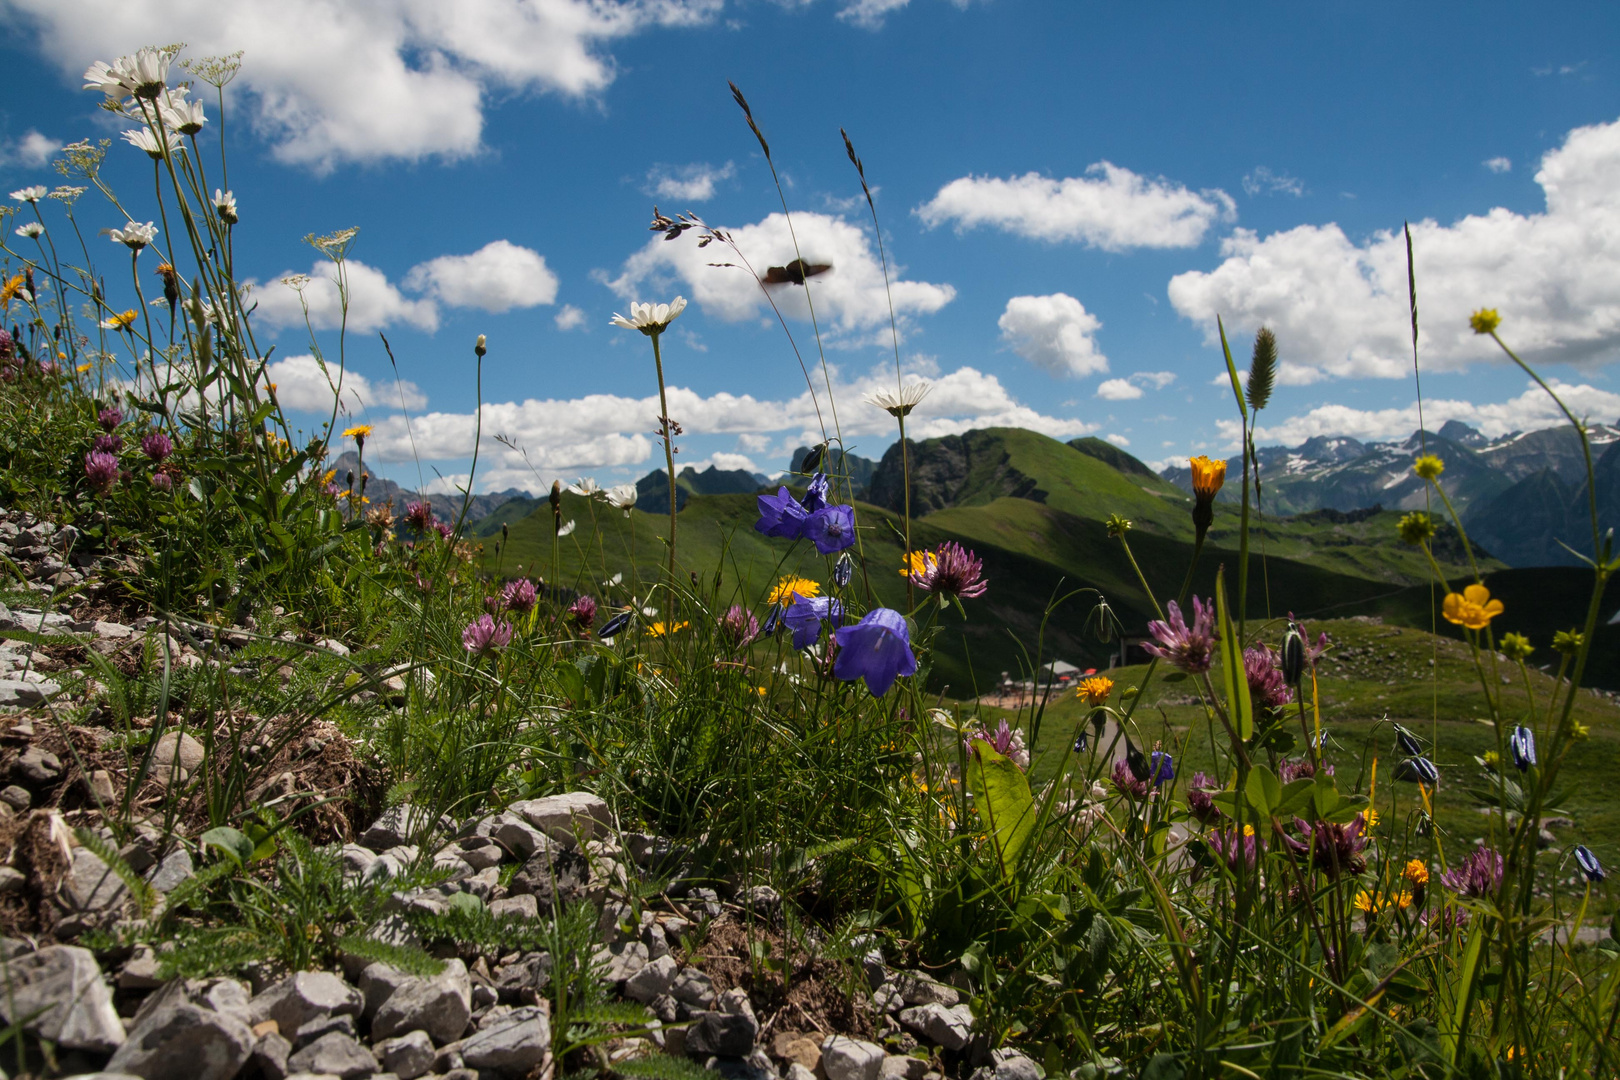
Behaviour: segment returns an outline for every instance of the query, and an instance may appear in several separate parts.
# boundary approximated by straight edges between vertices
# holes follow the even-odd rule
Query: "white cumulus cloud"
[[[660,199],[681,203],[708,201],[714,196],[717,184],[735,175],[735,165],[729,161],[718,167],[705,163],[696,163],[678,167],[656,166],[648,173],[647,180],[651,194]]]
[[[1302,181],[1285,173],[1276,172],[1262,164],[1242,178],[1242,186],[1246,194],[1253,196],[1263,194],[1286,194],[1297,198],[1305,195],[1305,189]]]
[[[1122,435],[1116,434],[1109,434],[1104,436],[1105,440],[1119,447],[1124,448],[1129,447],[1130,443],[1129,439]]]
[[[503,239],[494,241],[471,254],[441,256],[413,267],[404,281],[408,288],[434,297],[451,306],[478,308],[493,313],[554,303],[558,287],[558,277],[547,267],[544,257],[536,252]]]
[[[1483,166],[1491,172],[1499,174],[1510,172],[1512,168],[1512,160],[1502,155],[1488,159],[1482,162]]]
[[[810,279],[817,319],[839,344],[859,343],[876,330],[887,336],[890,312],[881,263],[866,231],[836,216],[803,211],[793,216],[791,234],[786,217],[778,212],[759,222],[727,230],[757,274],[764,275],[770,265],[782,266],[794,261],[796,248],[809,264],[828,263],[833,269]],[[605,282],[625,300],[666,300],[680,291],[709,313],[728,322],[770,314],[760,287],[745,269],[710,265],[738,261],[733,251],[718,243],[699,249],[695,235],[672,241],[654,238],[625,262],[619,276]],[[953,286],[904,280],[902,268],[890,261],[889,271],[894,310],[903,328],[909,317],[936,312],[956,297]],[[785,284],[771,287],[774,301],[787,318],[805,320],[809,313],[804,286]]]
[[[565,304],[557,313],[554,319],[555,323],[559,330],[570,331],[583,327],[587,320],[586,313],[578,307],[571,304]]]
[[[336,391],[340,395],[343,413],[354,414],[368,410],[405,408],[413,410],[424,408],[428,399],[413,382],[375,384],[365,376],[353,370],[340,371],[334,366],[323,367],[313,355],[303,354],[271,362],[266,371],[266,381],[274,384],[277,400],[287,410],[316,413],[330,413]]]
[[[1197,246],[1213,224],[1235,217],[1235,203],[1221,190],[1193,191],[1169,179],[1145,177],[1104,160],[1087,168],[1086,176],[1056,179],[1033,173],[1007,179],[970,176],[951,181],[915,211],[930,228],[951,221],[961,230],[985,224],[1038,240],[1079,242],[1113,252],[1136,247],[1177,248]]]
[[[548,488],[552,479],[594,469],[643,466],[661,454],[649,434],[659,412],[658,398],[595,394],[573,399],[486,403],[482,410],[483,440],[480,449],[480,490],[499,490],[512,485],[537,491]],[[967,366],[931,379],[933,389],[907,421],[908,434],[922,439],[987,427],[1023,427],[1066,439],[1096,431],[1096,426],[1077,419],[1045,415],[1015,400],[994,375]],[[784,401],[721,392],[707,397],[679,385],[668,389],[669,414],[691,435],[736,435],[740,448],[756,452],[769,446],[775,433],[794,446],[821,440],[816,408],[808,390]],[[368,458],[382,462],[465,460],[472,452],[477,417],[471,413],[429,412],[411,417],[409,431],[402,416],[380,418],[367,445]],[[864,440],[879,448],[897,435],[892,416],[859,400],[864,392],[894,389],[893,366],[881,365],[851,380],[833,371],[844,437],[856,448]],[[528,451],[528,459],[495,439],[499,433]],[[705,460],[711,462],[751,460],[721,452]],[[817,392],[822,413],[831,424],[824,390]]]
[[[0,163],[13,164],[36,168],[45,166],[64,145],[61,141],[44,135],[37,130],[31,129],[8,147],[0,148]]]
[[[1105,400],[1134,400],[1142,397],[1144,393],[1141,387],[1124,378],[1114,378],[1103,381],[1097,388],[1096,396]]]
[[[1526,215],[1499,207],[1445,226],[1429,219],[1412,225],[1421,331],[1420,356],[1428,369],[1459,370],[1481,360],[1505,361],[1495,344],[1470,332],[1469,312],[1482,307],[1496,307],[1503,317],[1502,336],[1531,361],[1599,363],[1615,359],[1620,348],[1620,121],[1616,122],[1572,129],[1561,146],[1545,154],[1535,178],[1545,192],[1546,210]],[[1412,371],[1405,239],[1397,229],[1384,230],[1357,244],[1335,224],[1305,225],[1264,237],[1240,228],[1222,244],[1223,263],[1212,271],[1193,271],[1173,277],[1168,292],[1178,313],[1203,325],[1213,344],[1217,314],[1225,318],[1229,339],[1268,325],[1277,333],[1282,380],[1305,381],[1321,375],[1403,377]]]
[[[6,0],[6,6],[37,33],[42,49],[67,75],[76,76],[93,60],[110,60],[144,42],[188,41],[194,56],[249,50],[233,90],[244,93],[252,120],[283,161],[328,169],[340,161],[466,156],[480,149],[486,100],[494,93],[542,91],[578,98],[601,92],[615,78],[614,60],[602,50],[608,43],[651,27],[689,25],[707,20],[720,10],[724,0],[467,0],[449,5],[435,0],[376,0],[364,3],[294,0]]]
[[[430,332],[438,329],[438,306],[431,299],[415,300],[406,297],[382,271],[351,257],[342,264],[348,300],[346,324],[337,279],[337,266],[326,260],[316,260],[307,275],[308,279],[301,292],[277,279],[256,287],[253,296],[257,303],[256,318],[278,327],[303,325],[307,305],[310,324],[316,330],[336,329],[345,324],[350,332],[369,332],[402,322]]]
[[[1093,336],[1102,324],[1078,299],[1063,293],[1039,296],[1018,296],[1010,298],[998,322],[1003,340],[1021,357],[1055,375],[1083,376],[1108,370],[1107,359],[1098,349]]]

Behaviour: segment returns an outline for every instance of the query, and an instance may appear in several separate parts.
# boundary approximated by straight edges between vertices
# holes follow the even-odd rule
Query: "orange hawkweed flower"
[[[1079,685],[1076,693],[1078,698],[1094,709],[1104,704],[1110,696],[1114,686],[1113,680],[1105,676],[1092,676],[1083,680]]]

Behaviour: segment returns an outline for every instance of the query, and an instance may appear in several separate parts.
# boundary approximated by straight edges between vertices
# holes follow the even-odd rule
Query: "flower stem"
[[[677,496],[670,422],[668,414],[665,380],[661,361],[660,334],[655,332],[650,335],[654,353],[660,401],[660,422],[666,456],[667,475],[669,486],[669,513],[670,519],[668,543],[668,565],[670,588],[674,590],[677,517]]]
[[[910,530],[910,489],[909,454],[904,427],[904,412],[900,411],[896,417],[899,427],[899,434],[902,454],[903,502],[903,523],[905,546],[904,556],[908,597],[908,610],[915,610],[914,584],[911,577],[912,544]]]

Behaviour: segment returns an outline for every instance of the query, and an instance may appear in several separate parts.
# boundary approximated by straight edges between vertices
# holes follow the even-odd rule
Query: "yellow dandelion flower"
[[[652,637],[664,637],[678,632],[688,627],[690,623],[686,621],[677,622],[667,626],[663,621],[655,621],[647,631]]]
[[[1492,599],[1488,589],[1480,584],[1471,584],[1461,593],[1448,593],[1443,601],[1442,612],[1447,621],[1475,631],[1485,629],[1492,619],[1504,611],[1504,604],[1499,600]]]
[[[912,551],[903,557],[902,567],[899,571],[900,576],[907,577],[914,575],[925,575],[936,566],[935,556],[929,551]]]
[[[345,429],[342,434],[344,438],[353,438],[358,441],[362,441],[371,435],[373,429],[371,425],[367,424],[362,424]]]
[[[1428,884],[1430,876],[1429,870],[1425,863],[1417,859],[1411,859],[1404,866],[1402,873],[1403,878],[1414,886],[1422,887]]]
[[[1190,459],[1194,492],[1199,501],[1213,500],[1223,485],[1226,473],[1227,465],[1226,460],[1213,460],[1203,454]]]
[[[1496,309],[1482,309],[1474,311],[1470,317],[1469,324],[1476,334],[1489,334],[1494,332],[1500,324],[1501,317]]]
[[[791,606],[799,596],[807,599],[820,595],[819,583],[805,578],[790,575],[782,578],[769,595],[768,603]]]
[[[83,374],[91,370],[93,364],[85,363],[77,366],[75,370],[79,374]]]
[[[126,328],[134,322],[138,313],[133,309],[128,309],[123,312],[112,315],[100,323],[101,328],[118,331]]]
[[[1373,829],[1378,824],[1379,818],[1378,812],[1373,807],[1369,806],[1362,812],[1364,831]]]
[[[1114,686],[1113,680],[1105,676],[1092,676],[1083,680],[1079,685],[1076,693],[1078,698],[1093,708],[1103,705],[1110,696]]]
[[[26,279],[23,274],[17,274],[0,286],[0,305],[7,305],[17,296],[25,291]]]
[[[1420,478],[1427,481],[1433,481],[1441,475],[1445,467],[1442,459],[1436,455],[1428,454],[1417,457],[1414,461],[1413,471]]]

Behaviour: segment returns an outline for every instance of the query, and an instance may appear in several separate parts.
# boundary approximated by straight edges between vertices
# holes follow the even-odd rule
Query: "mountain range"
[[[1424,483],[1411,471],[1414,458],[1425,453],[1439,456],[1446,463],[1440,482],[1472,539],[1510,566],[1577,565],[1580,561],[1564,544],[1590,554],[1591,538],[1585,463],[1578,437],[1568,426],[1514,433],[1495,439],[1453,419],[1434,432],[1418,431],[1400,442],[1363,442],[1344,436],[1318,435],[1295,447],[1266,447],[1257,449],[1262,509],[1269,515],[1292,515],[1323,509],[1347,511],[1378,507],[1408,511],[1426,508],[1443,517]],[[1620,426],[1596,424],[1589,428],[1602,528],[1620,523]],[[1242,457],[1228,460],[1228,482],[1218,498],[1233,504],[1240,500]],[[1172,465],[1161,476],[1190,493],[1190,468]]]

